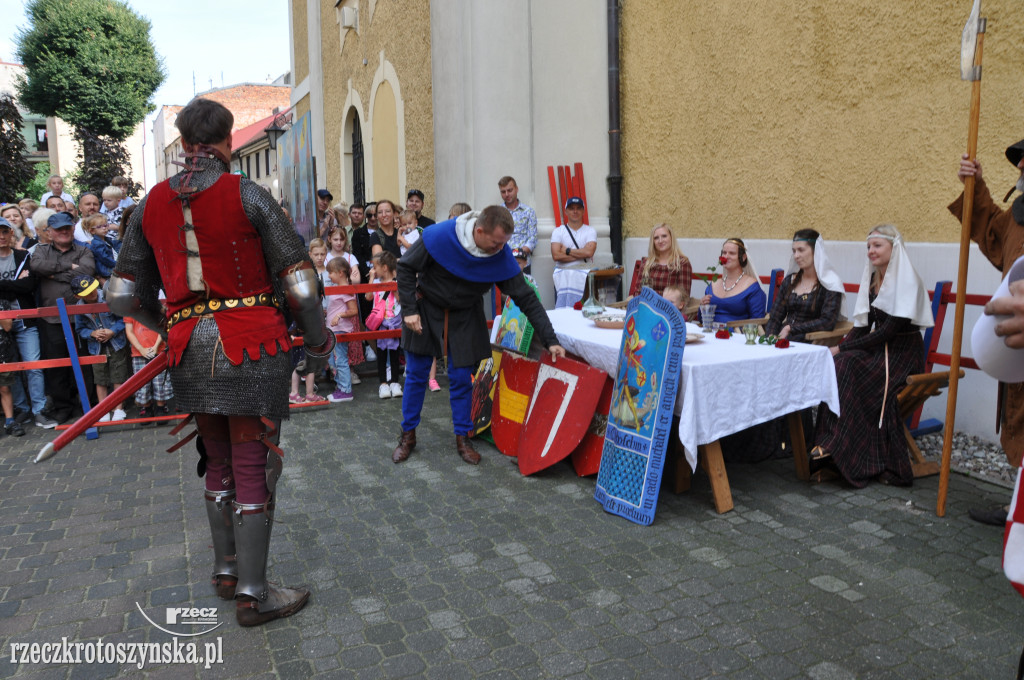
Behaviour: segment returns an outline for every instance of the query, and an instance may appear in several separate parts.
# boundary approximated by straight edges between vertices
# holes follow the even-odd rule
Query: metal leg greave
[[[290,588],[276,585],[266,581],[266,571],[273,520],[273,502],[271,498],[266,504],[252,505],[233,503],[234,532],[237,550],[238,583],[236,589],[237,608],[236,615],[239,624],[243,626],[255,626],[274,619],[286,617],[298,612],[308,601],[311,592],[305,588]]]
[[[235,497],[235,490],[215,491],[205,490],[205,501],[214,551],[214,566],[211,582],[218,596],[225,600],[234,600],[238,577],[234,532],[232,514],[232,502]]]

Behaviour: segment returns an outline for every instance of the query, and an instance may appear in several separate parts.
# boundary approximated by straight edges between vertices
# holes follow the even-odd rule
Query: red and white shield
[[[571,460],[574,468],[578,476],[583,477],[597,474],[599,470],[614,383],[613,378],[608,375],[590,425],[580,444],[572,451]]]
[[[510,456],[518,456],[520,439],[526,419],[530,400],[537,378],[539,365],[537,361],[509,352],[503,352],[498,373],[492,408],[491,433],[496,447],[504,454]]]
[[[522,474],[529,475],[551,466],[567,457],[584,437],[592,421],[607,376],[605,372],[580,362],[564,358],[554,362],[548,353],[541,360],[518,448],[518,465]]]

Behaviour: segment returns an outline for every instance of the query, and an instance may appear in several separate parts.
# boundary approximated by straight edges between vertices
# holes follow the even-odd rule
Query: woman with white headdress
[[[841,279],[828,260],[823,240],[818,232],[812,229],[801,229],[794,234],[789,272],[774,300],[769,320],[765,326],[765,333],[801,342],[809,332],[833,330],[841,316],[845,292]]]
[[[730,238],[723,243],[719,260],[723,268],[722,277],[707,286],[701,304],[712,304],[716,306],[714,317],[715,322],[725,322],[760,318],[764,316],[767,300],[756,273],[748,257],[745,245],[740,238]]]
[[[841,345],[831,348],[835,358],[841,412],[838,417],[826,408],[820,410],[812,459],[830,459],[844,478],[856,487],[864,487],[872,478],[887,484],[911,485],[913,475],[899,414],[897,395],[909,375],[922,372],[924,368],[924,349],[920,330],[934,325],[927,290],[908,258],[900,232],[893,226],[885,224],[873,228],[867,238],[867,260],[854,311],[854,328]]]

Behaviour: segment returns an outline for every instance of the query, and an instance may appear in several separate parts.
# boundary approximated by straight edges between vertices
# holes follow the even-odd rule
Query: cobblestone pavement
[[[379,401],[373,379],[356,388],[357,401],[299,413],[285,427],[286,460],[271,554],[272,577],[286,584],[308,583],[314,591],[310,605],[297,616],[255,629],[238,628],[231,605],[215,599],[208,583],[211,553],[193,447],[168,455],[166,428],[108,430],[95,442],[81,441],[42,465],[29,462],[52,432],[0,439],[0,677],[49,678],[147,677],[282,678],[706,678],[1012,678],[1024,637],[1024,604],[1000,572],[1001,531],[969,521],[967,508],[1008,500],[1008,490],[954,474],[945,518],[935,517],[936,476],[907,489],[874,485],[858,491],[833,483],[812,486],[796,480],[791,460],[729,467],[736,510],[721,516],[714,512],[706,478],[698,473],[691,491],[678,496],[663,491],[654,525],[644,528],[604,513],[593,499],[594,479],[578,479],[567,465],[524,479],[510,460],[485,443],[479,467],[462,464],[453,451],[446,392],[429,394],[417,450],[406,464],[394,465],[388,459],[398,431],[399,400]],[[224,661],[207,671],[188,665],[41,665],[11,663],[12,643],[170,641],[141,615],[140,609],[162,624],[166,607],[216,607],[221,627],[197,638],[205,644],[219,637]]]

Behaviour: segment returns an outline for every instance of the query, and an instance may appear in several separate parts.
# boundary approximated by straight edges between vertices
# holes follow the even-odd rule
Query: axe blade
[[[961,49],[961,79],[969,81],[980,80],[981,76],[981,67],[975,65],[977,42],[979,33],[984,33],[986,21],[980,17],[980,0],[974,0],[973,7],[962,32]]]

